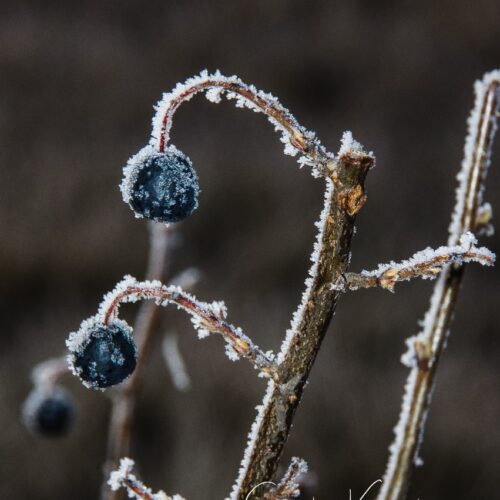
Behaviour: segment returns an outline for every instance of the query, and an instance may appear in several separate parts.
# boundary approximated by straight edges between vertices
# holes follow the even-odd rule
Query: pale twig
[[[106,295],[99,309],[99,313],[104,324],[108,323],[111,319],[117,317],[120,303],[135,302],[139,300],[154,300],[157,306],[163,306],[174,304],[191,315],[193,324],[201,339],[211,333],[217,333],[223,336],[229,348],[226,352],[232,360],[242,357],[248,359],[263,376],[277,380],[277,366],[271,354],[262,352],[241,330],[226,321],[226,312],[224,304],[219,302],[208,303],[199,301],[193,296],[175,286],[166,286],[158,281],[149,281],[139,282],[128,275],[117,285],[113,291]]]
[[[129,454],[133,415],[140,377],[158,314],[158,309],[152,302],[144,302],[138,312],[134,326],[135,339],[138,346],[138,358],[135,371],[128,380],[121,385],[113,395],[108,435],[107,455],[104,467],[104,483],[101,490],[101,497],[105,500],[117,500],[118,492],[110,491],[107,485],[107,479],[111,470],[115,469],[118,465],[120,458]],[[166,226],[159,224],[150,224],[150,246],[146,276],[150,279],[165,279],[168,272],[170,254],[175,244],[176,239],[175,226]]]
[[[191,386],[191,381],[186,369],[185,363],[179,350],[177,334],[170,334],[164,336],[162,344],[162,352],[164,360],[171,377],[173,385],[178,391],[183,392],[187,391]]]
[[[125,488],[127,490],[129,498],[135,498],[141,500],[184,500],[180,495],[174,495],[173,497],[169,496],[162,491],[155,493],[153,493],[151,489],[145,486],[132,472],[134,465],[134,461],[128,458],[124,458],[120,460],[120,465],[118,469],[111,472],[107,483],[110,487],[112,491],[117,491],[121,488]]]
[[[444,267],[451,264],[458,265],[469,262],[476,262],[487,267],[493,265],[495,261],[495,255],[484,247],[479,248],[475,246],[476,240],[472,233],[466,233],[461,237],[458,245],[450,246],[444,246],[434,249],[428,248],[413,255],[410,259],[397,263],[380,264],[375,271],[363,271],[359,273],[345,273],[343,282],[334,286],[343,291],[353,291],[363,288],[380,287],[393,291],[396,283],[417,278],[430,279],[435,279]]]
[[[67,356],[63,356],[56,358],[51,358],[38,364],[33,368],[31,376],[35,387],[49,387],[54,386],[63,375],[70,373],[67,360]]]
[[[401,500],[405,498],[412,467],[421,463],[418,454],[431,401],[438,364],[446,343],[451,320],[453,315],[464,268],[464,264],[445,266],[436,283],[431,300],[430,308],[425,317],[422,332],[407,341],[409,349],[403,360],[412,368],[406,383],[399,421],[395,429],[395,440],[390,448],[390,455],[382,487],[378,497],[379,500]],[[450,227],[449,245],[456,245],[461,234],[468,231],[475,232],[482,222],[481,217],[482,198],[487,169],[489,165],[498,116],[500,96],[500,71],[495,71],[485,75],[475,86],[476,97],[475,106],[469,119],[469,125],[465,148],[465,156],[459,176],[459,186],[457,190],[456,204]]]
[[[365,202],[364,182],[367,172],[375,164],[373,155],[365,152],[360,145],[352,140],[351,134],[344,134],[343,145],[339,154],[334,179],[327,178],[327,187],[325,195],[325,205],[318,226],[319,230],[312,257],[313,262],[302,301],[294,315],[292,326],[288,331],[279,356],[279,385],[271,381],[257,416],[252,426],[238,477],[231,494],[231,499],[245,500],[254,485],[267,481],[274,475],[290,431],[295,412],[299,404],[312,367],[333,314],[341,292],[332,289],[332,285],[338,283],[347,270],[350,256],[350,248],[356,215]],[[253,492],[248,498],[256,499],[262,497]]]

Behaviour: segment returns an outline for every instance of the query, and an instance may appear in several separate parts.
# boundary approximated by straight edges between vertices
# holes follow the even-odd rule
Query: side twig
[[[451,264],[458,265],[469,262],[477,262],[485,266],[492,266],[495,261],[495,255],[484,247],[479,248],[475,246],[478,240],[470,233],[465,233],[460,238],[458,245],[450,246],[444,246],[434,249],[428,248],[413,255],[410,259],[397,263],[380,264],[377,269],[370,271],[363,271],[359,273],[345,273],[344,282],[335,286],[342,291],[353,291],[363,288],[379,287],[393,291],[396,283],[417,278],[430,279],[435,279],[443,268]]]
[[[464,269],[464,265],[449,264],[444,267],[434,288],[429,310],[426,314],[422,332],[408,340],[408,351],[403,358],[403,362],[412,368],[406,383],[401,413],[395,431],[395,440],[390,448],[390,455],[382,487],[378,497],[379,500],[401,500],[405,498],[412,469],[416,465],[421,463],[418,454],[431,401],[438,364],[446,343],[447,335],[453,314]],[[500,70],[486,74],[475,86],[475,105],[468,122],[468,135],[465,146],[465,156],[459,176],[459,186],[457,190],[455,209],[450,227],[449,245],[458,245],[460,235],[467,231],[476,232],[483,223],[483,194],[484,186],[500,109]]]
[[[179,495],[169,496],[162,491],[155,493],[141,482],[132,472],[135,462],[127,457],[120,460],[120,465],[118,469],[111,472],[109,479],[107,483],[113,492],[119,491],[121,487],[127,490],[129,498],[135,498],[141,500],[185,500]]]

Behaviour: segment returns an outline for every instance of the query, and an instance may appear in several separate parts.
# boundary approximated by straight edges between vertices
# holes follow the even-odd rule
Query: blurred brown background
[[[45,359],[65,352],[64,339],[86,317],[94,313],[100,299],[125,273],[143,277],[148,243],[146,224],[133,218],[118,192],[122,164],[149,139],[152,105],[177,82],[206,68],[238,76],[278,96],[305,126],[315,129],[325,145],[336,152],[343,129],[351,129],[355,137],[377,154],[377,167],[368,177],[369,200],[359,217],[353,248],[352,269],[373,268],[378,262],[403,258],[424,247],[445,243],[463,145],[465,119],[472,104],[472,82],[487,70],[500,66],[500,3],[492,0],[423,2],[322,1],[198,2],[83,1],[79,2],[0,2],[0,276],[2,325],[0,331],[0,499],[96,499],[99,490],[109,404],[106,394],[86,390],[71,376],[65,381],[78,403],[78,419],[71,436],[54,442],[29,435],[19,422],[20,405],[30,389],[30,367]],[[263,116],[239,110],[226,101],[216,107],[199,96],[177,114],[173,141],[190,156],[198,170],[203,191],[199,211],[182,225],[183,247],[175,254],[174,269],[197,265],[205,274],[195,293],[202,299],[226,299],[230,318],[265,348],[277,349],[302,292],[317,218],[322,205],[322,185],[282,152],[282,146]],[[348,498],[349,487],[357,499],[371,482],[382,476],[407,370],[398,362],[407,336],[417,332],[417,322],[426,310],[432,283],[418,282],[398,286],[394,295],[379,290],[361,291],[343,298],[314,370],[285,452],[304,457],[318,478],[315,499]],[[145,480],[154,488],[196,499],[221,499],[228,493],[236,476],[248,430],[266,385],[245,362],[229,363],[218,337],[198,342],[185,315],[165,309],[163,329],[176,329],[193,383],[190,393],[175,392],[158,350],[153,351],[141,393],[133,455]],[[426,465],[414,476],[410,499],[497,498],[500,467],[500,426],[498,286],[499,271],[470,266],[466,277],[448,349],[443,359],[422,454]],[[500,187],[500,144],[497,140],[486,197],[498,211],[497,194]],[[484,243],[498,251],[498,235]],[[129,319],[135,309],[123,308]]]

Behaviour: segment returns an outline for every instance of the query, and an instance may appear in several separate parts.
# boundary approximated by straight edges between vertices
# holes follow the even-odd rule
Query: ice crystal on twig
[[[363,271],[359,274],[355,273],[346,273],[344,282],[333,285],[335,289],[343,291],[354,290],[379,286],[392,291],[397,282],[410,280],[414,278],[435,279],[444,266],[452,264],[459,265],[463,263],[476,262],[485,266],[492,266],[495,261],[495,255],[485,247],[476,247],[477,240],[471,232],[462,234],[458,245],[440,247],[435,250],[429,247],[416,253],[407,260],[397,263],[393,261],[387,264],[381,264],[373,271]]]
[[[236,76],[224,76],[218,70],[211,75],[205,69],[197,76],[190,78],[183,83],[178,83],[172,91],[164,94],[162,98],[155,107],[156,113],[153,119],[153,128],[151,137],[150,146],[156,150],[163,151],[169,142],[173,116],[180,104],[189,100],[198,93],[204,92],[207,99],[213,103],[219,103],[223,96],[235,102],[236,107],[249,109],[256,112],[261,112],[265,114],[277,132],[281,134],[281,141],[284,145],[284,153],[291,156],[298,156],[298,162],[301,166],[306,165],[311,166],[314,175],[319,176],[334,168],[336,158],[324,148],[313,132],[308,130],[299,124],[294,116],[271,94],[258,90],[255,86],[246,84]]]
[[[121,488],[126,488],[129,498],[135,498],[141,500],[186,500],[179,495],[169,496],[162,491],[155,493],[141,482],[132,472],[132,470],[135,464],[134,461],[128,458],[121,459],[119,468],[111,473],[108,483],[113,492]]]
[[[193,296],[187,293],[177,286],[167,286],[158,281],[146,281],[140,282],[130,276],[125,276],[123,280],[117,284],[114,290],[105,296],[100,306],[98,315],[104,324],[116,317],[121,303],[132,302],[145,299],[154,300],[157,305],[164,306],[172,304],[192,315],[192,324],[198,332],[199,338],[204,338],[210,333],[220,333],[229,346],[226,352],[232,361],[242,357],[246,358],[267,377],[276,377],[276,365],[271,355],[262,351],[242,332],[241,328],[232,325],[226,321],[227,311],[224,303],[220,301],[209,303],[199,301]]]
[[[280,482],[272,492],[268,495],[269,500],[282,500],[296,498],[300,496],[299,480],[301,476],[307,473],[308,469],[306,461],[297,457],[293,457],[289,466],[285,474]]]

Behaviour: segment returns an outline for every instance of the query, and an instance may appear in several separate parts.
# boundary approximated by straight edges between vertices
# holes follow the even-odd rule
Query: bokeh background
[[[148,141],[153,104],[176,83],[206,68],[234,74],[278,96],[305,126],[315,129],[326,146],[335,151],[345,128],[377,155],[377,167],[367,178],[368,201],[359,216],[353,248],[352,269],[371,268],[388,259],[401,259],[426,246],[445,244],[474,80],[500,64],[500,3],[492,0],[434,2],[342,1],[130,1],[0,2],[0,378],[0,497],[15,499],[90,499],[98,497],[110,403],[106,394],[86,390],[71,376],[64,381],[78,403],[78,419],[71,435],[52,442],[29,434],[20,423],[20,405],[30,390],[30,370],[37,362],[64,353],[67,334],[94,312],[101,297],[125,274],[144,276],[148,242],[146,223],[132,217],[117,188],[126,159]],[[204,273],[195,293],[202,299],[225,299],[231,321],[239,325],[263,347],[277,349],[300,297],[314,237],[314,225],[322,206],[322,183],[281,153],[283,147],[264,118],[224,102],[216,106],[199,97],[182,108],[175,121],[174,142],[190,156],[198,170],[203,191],[198,212],[180,227],[183,241],[173,258],[173,272],[195,265]],[[394,295],[380,290],[362,291],[342,298],[298,412],[285,456],[304,456],[318,481],[305,498],[321,499],[359,497],[370,483],[382,476],[407,370],[398,362],[407,336],[416,333],[433,285],[427,281],[399,285]],[[165,309],[142,385],[132,451],[144,479],[154,488],[196,499],[224,499],[236,476],[247,434],[266,385],[246,362],[229,363],[218,337],[198,342],[185,315]],[[500,343],[498,309],[499,271],[471,266],[466,274],[449,345],[442,362],[422,454],[426,465],[415,474],[409,499],[496,498],[500,468]],[[158,348],[166,330],[176,330],[194,387],[187,393],[175,392]],[[500,146],[496,145],[486,196],[495,208],[500,184]],[[486,241],[492,250],[499,250],[498,235]],[[124,315],[132,320],[135,309],[127,307]]]

